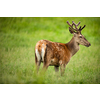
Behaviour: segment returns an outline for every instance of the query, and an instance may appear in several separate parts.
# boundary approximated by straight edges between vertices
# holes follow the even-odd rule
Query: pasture
[[[100,18],[92,17],[41,17],[23,17],[25,18],[19,17],[15,17],[17,18],[11,17],[3,17],[5,18],[0,18],[0,84],[99,84],[100,82],[100,31]],[[70,61],[66,67],[65,72],[63,76],[60,75],[60,71],[56,76],[54,69],[54,66],[49,66],[45,74],[41,75],[39,72],[38,76],[35,72],[35,60],[34,49],[37,42],[42,39],[46,39],[51,41],[56,42],[66,43],[70,41],[73,35],[69,33],[68,27],[69,27],[67,23],[66,24],[67,19],[70,23],[73,21],[77,24],[80,20],[81,22],[80,26],[86,25],[86,26],[82,31],[82,33],[91,44],[91,46],[87,48],[87,47],[80,45],[80,50],[72,57]],[[39,71],[40,73],[42,66],[42,63]]]

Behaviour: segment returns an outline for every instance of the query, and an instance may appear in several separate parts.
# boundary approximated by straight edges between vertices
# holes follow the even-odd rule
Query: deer
[[[69,31],[72,35],[73,33],[73,36],[71,40],[67,43],[62,43],[54,42],[47,40],[41,40],[36,43],[35,50],[35,61],[37,72],[38,73],[40,66],[41,62],[43,63],[43,67],[42,70],[45,69],[45,72],[47,70],[48,66],[54,66],[55,72],[59,72],[59,67],[60,65],[60,70],[61,76],[64,74],[66,66],[69,62],[72,56],[73,56],[78,52],[80,47],[79,46],[79,45],[83,45],[87,47],[91,46],[91,45],[87,40],[81,33],[81,32],[85,27],[86,26],[85,24],[82,28],[81,25],[78,29],[78,27],[80,23],[79,21],[78,24],[75,24],[75,23],[73,20],[71,25],[68,20],[67,23],[69,26]]]

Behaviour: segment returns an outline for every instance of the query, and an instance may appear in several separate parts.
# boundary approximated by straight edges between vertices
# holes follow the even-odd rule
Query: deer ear
[[[73,34],[77,32],[73,31],[69,26],[69,31],[72,35]]]

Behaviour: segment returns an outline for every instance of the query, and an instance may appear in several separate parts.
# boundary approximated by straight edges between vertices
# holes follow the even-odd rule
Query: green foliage
[[[27,17],[23,18],[17,17],[18,18],[10,17],[6,18],[5,16],[4,18],[0,18],[0,83],[14,83],[25,84],[23,83],[31,84],[29,83],[40,84],[68,84],[76,84],[84,84],[82,83],[89,84],[96,84],[100,83],[100,52],[99,54],[100,46],[100,18],[87,17],[65,17],[67,18],[63,17],[62,18],[58,17],[43,17],[45,18],[39,17],[32,17],[27,18]],[[39,72],[39,74],[36,74],[35,69],[35,59],[34,51],[35,45],[38,41],[42,39],[46,39],[51,41],[58,42],[66,43],[70,41],[72,37],[72,33],[71,35],[68,30],[68,26],[66,23],[67,19],[71,24],[72,19],[77,24],[80,20],[81,22],[80,26],[86,24],[86,28],[82,31],[82,33],[87,39],[91,44],[91,47],[88,48],[80,45],[80,49],[78,53],[74,56],[72,57],[70,62],[69,63],[66,67],[65,73],[62,77],[59,72],[57,75],[54,71],[54,67],[49,65],[48,69],[45,74],[41,74],[42,63]]]

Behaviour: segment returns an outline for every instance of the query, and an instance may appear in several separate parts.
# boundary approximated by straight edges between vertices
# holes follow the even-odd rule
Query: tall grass
[[[100,18],[96,18],[88,17],[87,18],[83,17],[72,17],[70,18],[66,17],[59,18],[61,17],[43,17],[45,18],[39,17],[34,18],[36,17],[30,18],[32,17],[26,18],[28,17],[23,18],[17,17],[19,18],[10,17],[12,18],[8,18],[4,17],[6,18],[0,18],[0,83],[22,83],[37,84],[35,83],[52,84],[74,84],[74,83],[78,84],[82,83],[91,84],[96,84],[100,83],[100,51],[99,53],[100,47],[100,27],[99,29],[100,23]],[[35,62],[34,49],[35,45],[38,41],[42,39],[46,39],[55,42],[59,42],[66,43],[70,41],[73,35],[70,34],[68,29],[68,25],[66,23],[67,19],[70,23],[73,19],[77,24],[80,20],[82,25],[86,24],[86,28],[82,31],[82,33],[87,39],[91,44],[91,47],[88,48],[81,45],[80,44],[80,49],[78,53],[74,56],[72,57],[70,62],[69,63],[66,67],[65,73],[64,76],[60,76],[60,71],[58,75],[55,74],[53,66],[49,66],[48,69],[44,75],[39,74],[35,74]],[[41,71],[42,65],[42,63],[40,69],[39,71]]]

